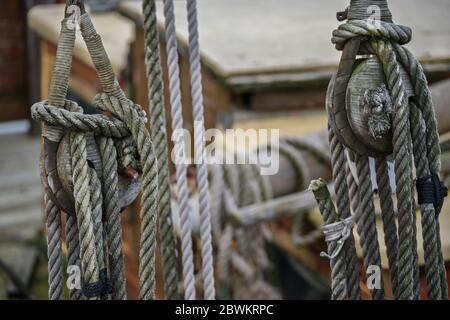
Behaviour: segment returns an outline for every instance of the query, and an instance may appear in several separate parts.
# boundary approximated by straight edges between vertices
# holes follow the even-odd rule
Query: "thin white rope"
[[[192,300],[196,299],[193,256],[191,232],[190,209],[188,201],[187,174],[186,165],[184,161],[184,157],[185,153],[183,136],[180,134],[183,129],[183,122],[181,96],[179,63],[175,24],[175,20],[173,0],[164,0],[165,31],[170,94],[173,136],[174,140],[174,151],[178,158],[175,164],[177,183],[178,199],[180,211],[180,222],[184,287],[185,291],[184,296],[186,300]]]
[[[195,154],[197,173],[197,182],[199,197],[200,231],[202,263],[202,271],[204,290],[204,298],[208,300],[215,300],[214,276],[213,257],[209,195],[208,174],[208,170],[206,162],[205,141],[204,112],[202,89],[202,82],[201,67],[199,47],[199,38],[197,14],[197,0],[187,0],[187,6],[189,37],[189,53],[191,90],[194,125],[194,140]]]

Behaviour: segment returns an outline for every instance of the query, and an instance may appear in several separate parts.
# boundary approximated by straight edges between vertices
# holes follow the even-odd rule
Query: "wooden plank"
[[[330,42],[331,33],[339,24],[335,18],[335,13],[342,10],[349,4],[349,0],[323,0],[319,1],[297,0],[267,0],[263,1],[257,0],[198,0],[201,51],[204,65],[220,77],[225,79],[240,75],[265,74],[269,75],[284,73],[289,74],[328,69],[336,67],[339,60],[340,53],[336,51]],[[450,21],[447,15],[450,8],[450,2],[445,0],[396,0],[389,3],[396,22],[412,27],[414,34],[413,41],[408,46],[423,62],[441,62],[450,60],[450,34],[445,31],[450,29]],[[182,45],[187,43],[188,38],[185,2],[176,0],[175,7],[177,23],[177,35]],[[119,7],[120,11],[138,21],[142,20],[141,1],[124,1]],[[162,4],[158,1],[158,17],[163,23]],[[251,80],[259,84],[260,79],[255,78]]]

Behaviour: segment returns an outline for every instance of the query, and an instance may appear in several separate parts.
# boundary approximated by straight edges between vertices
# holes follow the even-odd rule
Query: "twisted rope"
[[[157,182],[153,177],[158,174],[157,165],[150,134],[146,128],[145,121],[135,104],[129,100],[120,100],[106,94],[99,94],[94,100],[94,104],[98,109],[111,112],[127,124],[135,140],[140,157],[143,170],[143,175],[140,218],[141,220],[141,234],[139,260],[140,297],[143,299],[153,299],[155,292],[155,264],[156,242],[154,241],[156,234],[156,207],[158,196],[158,187]]]
[[[193,111],[194,127],[194,144],[196,155],[197,183],[199,194],[200,232],[202,264],[202,272],[204,284],[204,299],[211,300],[215,299],[214,275],[212,245],[210,208],[208,186],[208,171],[206,162],[205,141],[204,114],[200,57],[199,46],[199,39],[197,15],[197,0],[188,0],[187,6],[189,37],[189,56],[191,83],[191,91]]]
[[[427,282],[428,294],[428,298],[435,300],[442,299],[440,269],[445,269],[440,259],[441,252],[438,243],[436,231],[436,214],[433,204],[428,203],[426,204],[420,204],[420,208],[422,216],[422,226],[424,246],[425,269]],[[410,103],[412,130],[412,136],[415,164],[416,162],[416,173],[417,179],[425,178],[430,176],[430,170],[428,166],[425,127],[425,122],[419,109],[412,102]]]
[[[87,162],[86,139],[84,133],[70,132],[70,141],[72,173],[74,189],[75,211],[77,215],[77,219],[80,241],[80,248],[81,264],[83,272],[83,283],[87,285],[97,283],[99,279],[99,267],[97,257],[97,252],[94,225],[94,219],[92,211],[91,202],[89,167]],[[70,110],[80,112],[83,110]]]
[[[97,141],[102,164],[102,177],[103,205],[105,212],[105,218],[109,263],[112,285],[112,300],[126,300],[125,274],[124,259],[122,249],[122,234],[120,208],[119,202],[118,187],[117,162],[117,152],[112,139],[104,137],[99,137]]]
[[[49,299],[54,300],[60,300],[64,299],[64,286],[63,269],[64,265],[61,244],[61,221],[60,212],[46,193],[44,199],[46,220],[47,224],[47,244],[48,268],[49,277],[48,275],[49,291]]]
[[[158,28],[157,21],[155,0],[144,0],[143,4],[146,63],[146,67],[150,113],[150,117],[151,133],[155,150],[155,155],[158,160],[158,183],[159,187],[158,202],[159,230],[159,234],[161,241],[162,262],[165,294],[168,299],[178,299],[178,275],[177,271],[178,265],[177,259],[176,240],[173,228],[170,201],[171,197],[168,164],[168,157],[166,127],[164,93],[161,65]]]
[[[358,155],[356,159],[356,165],[359,184],[359,212],[361,215],[357,222],[357,230],[360,237],[360,241],[363,253],[364,261],[364,265],[366,269],[370,266],[377,266],[381,269],[381,260],[378,241],[376,225],[375,212],[373,201],[373,191],[371,181],[369,162],[368,157],[363,157]],[[371,290],[372,298],[377,300],[384,299],[384,288],[383,279],[381,278],[379,289],[375,288]]]
[[[342,300],[347,299],[348,295],[347,293],[346,266],[346,262],[344,252],[341,251],[340,254],[334,255],[339,246],[337,238],[329,241],[327,241],[328,251],[331,256],[330,263],[332,283],[332,300]],[[332,203],[331,197],[324,181],[320,179],[312,181],[309,189],[313,192],[315,197],[324,221],[324,226],[336,223],[338,219],[333,202]]]
[[[66,241],[68,249],[67,252],[67,262],[68,266],[74,266],[78,267],[78,270],[81,270],[80,253],[80,247],[78,233],[78,228],[77,224],[76,217],[68,215],[66,218]],[[71,300],[82,300],[82,293],[80,289],[74,288],[70,290],[69,295]]]
[[[382,216],[384,235],[390,273],[390,278],[393,290],[394,297],[398,299],[398,263],[397,259],[398,249],[398,241],[396,221],[394,206],[392,198],[392,192],[389,179],[387,159],[378,158],[375,160],[377,183],[379,196]]]
[[[337,203],[337,210],[338,216],[344,219],[351,217],[349,192],[346,177],[346,170],[345,172],[346,160],[344,150],[344,146],[339,142],[330,125],[329,128],[329,139],[331,154],[332,171],[335,188],[336,196],[339,200]],[[353,234],[351,234],[345,243],[344,251],[347,262],[347,285],[349,293],[349,298],[353,300],[360,299],[361,294],[359,284],[360,279],[358,261]]]
[[[180,134],[175,138],[174,145],[174,152],[179,158],[175,164],[178,194],[178,199],[180,211],[181,242],[182,248],[183,277],[185,293],[184,295],[186,300],[194,300],[196,296],[191,233],[191,228],[189,212],[186,166],[184,162],[184,145],[181,133],[183,126],[182,106],[181,99],[178,57],[173,0],[164,0],[165,31],[169,81],[170,96],[172,120],[172,129],[175,134]]]
[[[394,153],[395,169],[397,189],[397,202],[399,222],[399,248],[398,252],[399,274],[399,299],[412,299],[414,295],[413,279],[414,275],[414,244],[416,240],[414,236],[413,223],[412,188],[412,159],[409,114],[409,110],[406,98],[407,98],[396,56],[391,44],[383,41],[377,41],[373,40],[368,43],[370,48],[378,57],[382,63],[383,67],[394,104],[393,131]]]

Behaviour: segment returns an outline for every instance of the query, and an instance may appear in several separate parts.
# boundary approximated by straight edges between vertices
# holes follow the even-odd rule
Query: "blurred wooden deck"
[[[42,208],[41,203],[42,195],[42,191],[39,174],[39,147],[40,149],[39,137],[33,137],[26,134],[16,134],[12,135],[0,135],[0,232],[4,233],[4,229],[19,226],[30,226],[38,228],[42,227]]]

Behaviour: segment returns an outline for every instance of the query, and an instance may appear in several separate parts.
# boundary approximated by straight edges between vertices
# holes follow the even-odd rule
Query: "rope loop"
[[[426,204],[433,204],[437,216],[439,215],[442,208],[445,197],[447,197],[448,193],[448,189],[440,179],[438,175],[434,171],[428,176],[417,179],[416,184],[417,191],[418,195],[418,201],[419,205]]]
[[[326,224],[322,226],[322,231],[325,237],[325,242],[330,242],[337,241],[338,246],[336,248],[333,253],[330,254],[325,252],[321,252],[320,255],[321,257],[325,257],[331,260],[337,257],[343,248],[346,240],[350,237],[354,224],[353,217],[349,216],[348,218],[330,224]]]
[[[346,42],[351,39],[357,37],[378,38],[383,40],[397,43],[401,45],[409,43],[412,38],[412,30],[408,27],[389,22],[374,20],[351,20],[339,26],[338,29],[334,30],[332,34],[332,43],[335,44],[337,50],[342,50]]]

